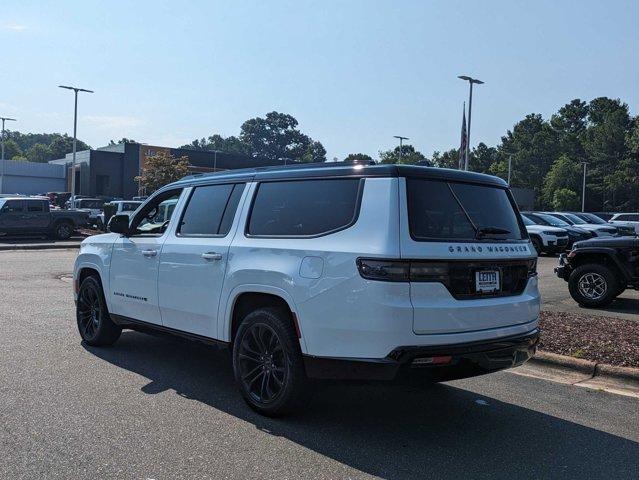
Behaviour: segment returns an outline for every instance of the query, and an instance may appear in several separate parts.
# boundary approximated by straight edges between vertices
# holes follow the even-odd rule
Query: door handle
[[[214,252],[207,252],[201,254],[201,257],[206,260],[221,260],[222,258],[222,254]]]
[[[145,257],[149,258],[154,257],[158,254],[157,250],[143,250],[142,253]]]

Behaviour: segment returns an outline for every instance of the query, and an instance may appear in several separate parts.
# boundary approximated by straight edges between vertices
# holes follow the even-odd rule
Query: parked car
[[[548,226],[539,225],[534,222],[526,215],[522,213],[522,219],[532,243],[538,255],[542,253],[556,254],[564,251],[568,248],[569,238],[568,232],[564,229]]]
[[[50,210],[49,199],[45,197],[34,198],[24,197],[5,197],[0,199],[0,236],[29,235],[45,235],[60,239],[68,239],[76,229],[86,225],[89,213],[81,211]]]
[[[159,189],[132,216],[116,215],[110,220],[110,232],[83,240],[74,268],[79,334],[88,345],[106,346],[115,343],[123,328],[170,333],[231,349],[233,370],[238,387],[247,404],[264,415],[277,415],[301,406],[307,378],[390,380],[418,374],[438,381],[482,374],[522,364],[533,355],[538,341],[539,299],[535,252],[506,183],[497,177],[462,171],[403,165],[311,165],[242,170],[190,177]]]
[[[623,237],[619,238],[598,238],[576,243],[571,252],[560,257],[559,264],[555,269],[557,276],[567,281],[571,297],[579,304],[586,307],[602,307],[609,304],[627,288],[639,289],[639,239],[632,237]]]
[[[103,211],[99,214],[95,225],[101,230],[105,230],[107,223],[113,215],[121,214],[131,216],[135,211],[143,202],[139,201],[111,201],[103,205]],[[107,219],[106,217],[105,210],[108,206],[112,212]]]
[[[633,230],[635,235],[639,235],[639,213],[617,213],[612,216],[609,222],[619,228],[625,227]]]
[[[618,229],[611,225],[607,226],[589,223],[575,215],[565,212],[541,212],[546,213],[562,220],[572,225],[592,232],[595,236],[600,237],[614,236],[618,234]]]
[[[592,224],[601,225],[613,226],[617,229],[619,236],[628,236],[626,235],[634,236],[636,233],[635,228],[624,223],[616,224],[612,224],[611,222],[607,221],[592,213],[584,212],[570,212],[583,220]]]
[[[568,232],[569,238],[567,249],[571,249],[575,242],[592,238],[596,235],[592,231],[586,230],[570,224],[556,217],[545,213],[535,212],[522,212],[526,217],[538,225],[555,227],[564,229]]]
[[[99,215],[102,213],[103,206],[105,202],[103,199],[97,198],[76,198],[74,201],[74,209],[79,210],[83,210],[89,213],[88,220],[89,225],[97,225]]]

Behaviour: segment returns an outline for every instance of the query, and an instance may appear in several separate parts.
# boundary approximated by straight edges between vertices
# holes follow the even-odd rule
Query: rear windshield
[[[503,188],[452,182],[407,178],[407,186],[409,225],[411,236],[417,240],[470,240],[474,241],[519,240],[527,237],[507,191]]]

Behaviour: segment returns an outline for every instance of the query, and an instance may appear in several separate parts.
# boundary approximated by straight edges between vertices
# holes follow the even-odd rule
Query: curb
[[[18,244],[0,245],[0,251],[30,250],[43,250],[66,249],[76,249],[80,247],[80,243],[75,244]]]
[[[538,351],[534,357],[527,362],[528,368],[522,374],[551,380],[583,387],[591,388],[634,397],[639,397],[639,368],[613,366],[596,362],[542,351]]]

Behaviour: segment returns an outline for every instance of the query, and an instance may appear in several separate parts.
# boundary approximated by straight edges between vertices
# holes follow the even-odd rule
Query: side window
[[[2,213],[18,213],[23,212],[23,201],[21,200],[9,200],[4,203],[4,204],[2,208]]]
[[[177,231],[178,235],[189,236],[205,236],[226,235],[230,228],[244,185],[224,184],[195,187],[186,207]]]
[[[132,221],[130,227],[133,235],[160,236],[165,232],[179,198],[183,189],[177,189],[164,192],[150,199],[135,216]]]
[[[41,201],[27,201],[27,211],[33,213],[40,212],[40,213],[44,211],[44,203]]]
[[[250,216],[247,234],[257,236],[311,236],[325,234],[345,228],[353,224],[357,217],[360,186],[363,181],[359,179],[331,179],[327,180],[303,180],[297,181],[263,182],[258,187]]]

